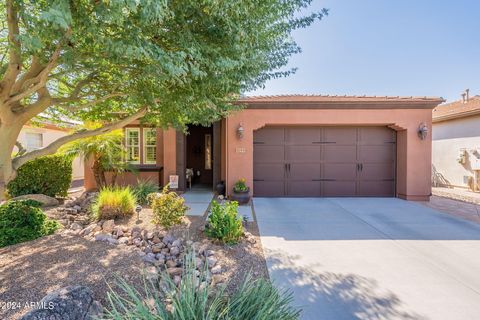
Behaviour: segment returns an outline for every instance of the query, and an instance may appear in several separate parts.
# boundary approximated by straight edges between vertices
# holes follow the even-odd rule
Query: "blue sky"
[[[462,91],[469,87],[471,94],[480,94],[480,0],[466,0],[415,0],[316,0],[309,10],[318,10],[323,7],[330,9],[329,16],[306,29],[298,30],[293,33],[293,37],[302,48],[303,52],[291,58],[289,66],[298,67],[297,73],[287,78],[269,81],[264,88],[247,94],[251,95],[286,94],[298,93],[303,94],[373,95],[440,96],[450,101],[459,99]]]

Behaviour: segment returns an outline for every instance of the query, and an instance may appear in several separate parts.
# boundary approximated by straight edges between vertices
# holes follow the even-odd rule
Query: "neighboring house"
[[[478,190],[478,170],[480,170],[480,96],[476,96],[470,97],[467,89],[462,95],[462,99],[451,103],[443,104],[433,110],[433,140],[432,157],[433,185],[437,186],[466,188]]]
[[[41,119],[38,125],[30,125],[28,124],[23,127],[18,138],[18,140],[27,151],[30,151],[42,148],[61,137],[68,135],[70,129],[76,124],[68,122],[65,122],[58,125],[51,122],[46,119]],[[82,187],[84,178],[84,162],[79,156],[73,160],[72,167],[73,171],[72,178],[72,186],[77,187]]]
[[[177,174],[180,192],[186,189],[186,168],[194,169],[193,183],[213,187],[220,181],[225,181],[229,194],[238,179],[245,178],[252,195],[277,197],[294,196],[389,196],[412,200],[427,200],[431,193],[431,136],[427,131],[431,130],[432,110],[444,99],[421,97],[391,97],[296,95],[285,96],[246,97],[237,102],[246,106],[243,110],[233,113],[229,117],[214,123],[209,127],[190,126],[188,136],[174,129],[164,130],[132,124],[125,128],[126,144],[130,162],[137,164],[142,180],[149,177],[162,185],[168,182],[170,176]],[[91,170],[86,166],[85,183],[87,189],[96,188]],[[128,173],[121,176],[123,184],[135,183],[136,176]]]

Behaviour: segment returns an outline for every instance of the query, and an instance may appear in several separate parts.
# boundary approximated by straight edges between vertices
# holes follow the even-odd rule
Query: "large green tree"
[[[71,141],[111,131],[139,118],[159,125],[180,127],[188,123],[206,123],[225,115],[235,107],[231,104],[241,92],[261,86],[269,79],[288,75],[295,70],[283,69],[289,57],[301,50],[291,38],[292,31],[309,25],[326,14],[326,10],[301,16],[301,11],[310,5],[311,0],[23,0],[0,0],[0,15],[2,19],[0,36],[0,198],[7,182],[14,178],[16,170],[27,161],[54,152],[62,145]],[[60,139],[41,149],[12,157],[12,153],[22,126],[40,114],[44,114],[54,119],[69,118],[73,119],[103,121],[104,127],[93,130],[80,130]]]

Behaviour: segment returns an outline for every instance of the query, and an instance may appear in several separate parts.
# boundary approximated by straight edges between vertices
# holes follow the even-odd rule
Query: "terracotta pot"
[[[232,194],[230,197],[231,200],[236,201],[240,204],[245,204],[249,202],[250,198],[249,192],[249,188],[246,189],[248,190],[242,191],[238,191],[234,189]]]

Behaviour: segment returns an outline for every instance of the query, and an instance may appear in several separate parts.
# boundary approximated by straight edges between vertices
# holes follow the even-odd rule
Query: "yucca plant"
[[[132,189],[133,192],[136,197],[138,203],[143,205],[148,204],[148,198],[147,200],[148,195],[154,193],[158,192],[159,188],[158,188],[157,184],[148,179],[146,180],[142,180],[138,179],[136,184]]]
[[[214,287],[207,285],[197,285],[208,279],[206,268],[202,270],[198,277],[195,265],[195,255],[193,251],[189,251],[185,256],[185,270],[178,288],[166,273],[162,273],[160,285],[146,281],[142,291],[138,290],[123,280],[119,280],[119,290],[110,289],[106,296],[109,304],[105,309],[103,319],[113,319],[118,320],[129,319],[148,320],[152,319],[171,320],[249,320],[253,319],[264,320],[295,320],[299,318],[300,310],[291,306],[293,300],[291,292],[277,289],[270,281],[264,279],[252,280],[251,276],[246,277],[244,283],[229,297],[223,289],[227,286]]]
[[[129,187],[119,188],[121,187],[106,187],[101,190],[97,198],[92,205],[92,211],[95,218],[99,220],[102,219],[106,220],[133,215],[135,211],[136,199],[133,193]]]

